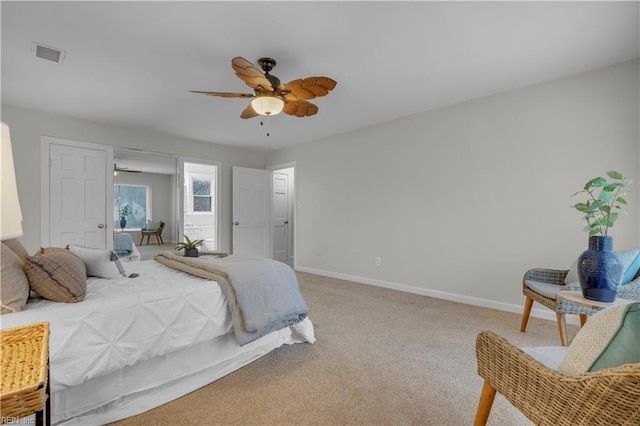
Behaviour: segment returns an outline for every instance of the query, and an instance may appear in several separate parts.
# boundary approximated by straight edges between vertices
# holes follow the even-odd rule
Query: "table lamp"
[[[0,240],[4,241],[9,239],[16,238],[23,235],[22,226],[22,215],[18,195],[13,159],[10,134],[9,128],[5,123],[1,123],[1,192],[0,231]]]

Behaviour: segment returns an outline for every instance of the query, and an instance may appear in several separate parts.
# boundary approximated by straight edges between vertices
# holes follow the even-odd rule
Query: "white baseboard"
[[[522,314],[524,303],[524,297],[522,305],[515,305],[502,302],[435,290],[417,287],[391,282],[345,274],[301,266],[297,265],[295,270],[312,274],[381,287],[426,296],[455,302],[499,310],[513,313]],[[534,307],[538,304],[536,302],[529,316],[552,321],[556,322],[556,316],[553,311],[545,307],[541,309]],[[578,317],[572,315],[567,317],[567,324],[579,325]]]

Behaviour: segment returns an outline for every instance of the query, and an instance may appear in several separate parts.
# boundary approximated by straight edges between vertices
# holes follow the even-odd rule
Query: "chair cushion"
[[[124,268],[115,252],[107,249],[99,249],[76,245],[69,245],[68,250],[78,256],[85,264],[87,276],[91,276],[105,278],[109,279],[118,278],[126,275]]]
[[[7,246],[2,242],[0,250],[0,256],[1,260],[0,273],[1,277],[0,282],[0,314],[12,313],[21,311],[24,307],[28,298],[30,290],[27,277],[22,267],[23,263],[22,259]]]
[[[578,375],[588,372],[597,371],[604,368],[614,367],[629,363],[640,363],[640,301],[608,308],[601,311],[592,316],[578,333],[570,345],[565,356],[558,369],[560,373],[568,375]]]
[[[23,266],[29,282],[30,288],[44,298],[57,302],[69,303],[80,302],[85,298],[87,286],[86,277],[86,268],[83,262],[79,257],[67,250],[60,248],[42,249],[33,256],[25,256]]]
[[[551,347],[543,347],[522,348],[520,349],[550,369],[557,370],[565,355],[567,350],[567,346],[555,346]]]
[[[147,226],[145,230],[147,232],[157,232],[161,226],[161,221],[156,221],[154,222],[153,222],[148,225]]]
[[[545,297],[552,299],[556,299],[557,293],[564,287],[559,285],[531,280],[525,280],[523,284],[535,292]]]

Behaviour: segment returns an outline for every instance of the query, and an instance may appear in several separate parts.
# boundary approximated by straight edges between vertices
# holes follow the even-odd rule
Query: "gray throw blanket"
[[[272,332],[299,322],[308,316],[309,310],[300,292],[295,272],[287,264],[264,258],[248,258],[234,255],[223,258],[205,257],[193,258],[181,256],[171,252],[161,252],[154,258],[158,262],[175,269],[218,282],[226,297],[232,316],[235,335],[239,344],[243,345]]]

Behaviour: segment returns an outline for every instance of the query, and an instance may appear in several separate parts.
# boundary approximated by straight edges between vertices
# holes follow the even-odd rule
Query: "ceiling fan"
[[[141,173],[141,171],[137,170],[130,170],[129,168],[125,167],[118,167],[117,164],[114,163],[114,167],[113,172],[115,177],[116,176],[121,172],[132,173]]]
[[[276,62],[273,58],[264,57],[257,60],[264,73],[257,69],[252,63],[241,57],[234,57],[231,62],[236,75],[255,91],[252,93],[238,93],[199,91],[191,91],[191,92],[227,98],[252,98],[251,102],[243,111],[239,117],[246,119],[255,117],[259,115],[268,116],[279,114],[280,112],[297,117],[306,117],[314,115],[318,112],[318,107],[307,101],[318,97],[325,96],[336,86],[337,82],[329,77],[309,77],[302,79],[297,79],[283,85],[276,76],[271,75],[270,71],[276,66]]]

